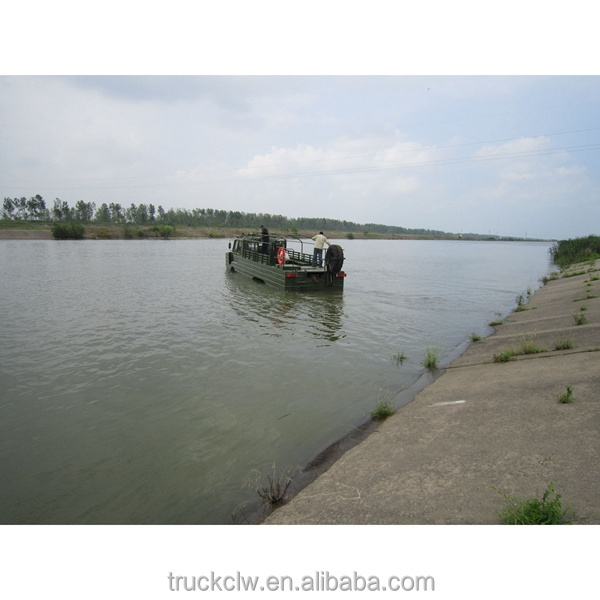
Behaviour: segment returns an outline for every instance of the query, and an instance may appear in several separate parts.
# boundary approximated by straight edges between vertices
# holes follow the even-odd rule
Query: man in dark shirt
[[[265,254],[269,253],[268,252],[268,248],[269,242],[270,241],[268,229],[263,225],[260,226],[261,232],[262,245],[261,252]]]

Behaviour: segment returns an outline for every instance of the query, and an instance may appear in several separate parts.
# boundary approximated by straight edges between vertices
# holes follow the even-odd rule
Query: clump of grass
[[[272,472],[264,474],[256,470],[252,471],[252,478],[247,480],[244,485],[246,487],[253,487],[264,502],[269,505],[274,505],[281,504],[285,499],[287,493],[292,481],[295,470],[286,469],[282,472],[278,472],[275,464],[272,464]]]
[[[573,402],[573,393],[572,386],[568,385],[566,389],[566,392],[559,397],[559,403],[564,404],[568,404]]]
[[[392,403],[380,398],[378,401],[377,405],[371,412],[371,417],[377,420],[381,420],[385,419],[395,413],[395,409]]]
[[[564,278],[568,278],[586,274],[585,273],[585,271],[581,270],[579,271],[565,272],[563,275]]]
[[[470,335],[470,340],[473,342],[477,342],[481,340],[481,336],[478,334],[474,332]]]
[[[528,339],[525,335],[520,338],[520,344],[518,354],[526,355],[531,354],[535,354],[540,353],[545,351],[544,349],[536,345],[532,340]]]
[[[523,499],[514,498],[499,490],[497,490],[504,498],[507,505],[499,514],[502,523],[509,525],[552,525],[568,523],[567,516],[568,509],[563,509],[561,499],[561,495],[556,492],[552,482],[551,482],[540,499],[536,497],[522,500]]]
[[[433,369],[437,368],[438,361],[439,357],[439,348],[435,347],[426,347],[425,353],[422,364],[429,369]]]
[[[515,350],[508,350],[504,352],[499,354],[495,354],[493,358],[493,361],[499,363],[504,363],[510,361],[517,354]]]
[[[492,327],[495,327],[504,324],[505,320],[505,319],[502,318],[500,313],[497,313],[496,316],[497,316],[496,320],[491,321],[488,325]]]
[[[571,339],[564,337],[563,338],[559,338],[556,342],[555,346],[555,350],[563,350],[572,349],[573,347],[573,343]]]
[[[554,271],[548,276],[543,276],[540,281],[544,285],[551,281],[557,280],[559,277],[558,272]]]
[[[577,325],[582,325],[586,323],[587,322],[587,318],[583,312],[579,312],[574,314],[573,317],[576,326]]]
[[[525,302],[523,294],[521,294],[517,296],[516,299],[517,306],[522,306],[524,303]]]
[[[393,360],[396,362],[396,365],[402,365],[405,360],[407,360],[407,358],[403,350],[395,353],[391,355]]]
[[[524,296],[521,294],[516,297],[517,307],[514,312],[520,312],[524,311],[529,310],[525,305],[525,300]]]
[[[493,360],[495,362],[502,363],[510,361],[514,356],[521,355],[536,354],[547,351],[545,349],[538,346],[525,335],[520,338],[519,349],[509,349],[502,353],[494,355]]]

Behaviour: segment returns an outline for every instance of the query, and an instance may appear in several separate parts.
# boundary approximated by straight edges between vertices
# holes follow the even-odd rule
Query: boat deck
[[[274,287],[297,291],[313,289],[343,289],[343,282],[345,275],[339,263],[338,270],[332,271],[331,265],[312,266],[313,254],[303,251],[307,241],[293,236],[279,236],[266,243],[257,235],[248,235],[235,239],[227,255],[227,264],[231,272],[238,272],[258,281]],[[295,242],[299,249],[292,247]],[[341,248],[337,246],[338,252],[342,252]]]

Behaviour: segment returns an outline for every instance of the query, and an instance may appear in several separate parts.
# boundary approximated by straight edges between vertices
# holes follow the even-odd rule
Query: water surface
[[[393,400],[423,373],[421,362],[426,348],[436,346],[444,357],[475,333],[490,334],[489,322],[515,308],[516,296],[537,289],[540,277],[550,271],[547,243],[440,241],[338,241],[345,249],[346,290],[332,294],[293,294],[277,291],[225,270],[226,240],[150,241],[0,241],[0,523],[228,523],[241,506],[256,499],[256,490],[243,485],[258,471],[305,465],[328,445],[367,419],[379,399]],[[400,365],[392,357],[400,352],[408,358]]]

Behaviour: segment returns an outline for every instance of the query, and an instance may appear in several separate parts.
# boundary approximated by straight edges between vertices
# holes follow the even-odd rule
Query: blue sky
[[[357,75],[322,75],[313,56],[292,75],[268,62],[263,74],[245,64],[234,74],[211,74],[231,72],[231,63],[197,64],[202,75],[130,75],[152,71],[145,62],[126,62],[118,51],[103,68],[86,70],[72,58],[77,55],[71,46],[62,68],[37,69],[39,55],[0,76],[0,189],[3,198],[42,195],[50,206],[56,197],[69,202],[149,203],[166,208],[212,208],[380,223],[415,228],[561,239],[600,232],[600,77],[594,74],[548,74],[541,62],[541,74],[517,74],[516,64],[530,64],[525,53],[498,74],[478,75],[480,62],[446,75],[449,66],[438,58],[426,60],[422,70],[436,74],[363,74],[357,61]],[[335,73],[352,73],[352,67],[341,61],[328,66]],[[486,32],[478,30],[472,56],[478,56]],[[53,46],[47,33],[40,45],[52,52]],[[391,63],[381,60],[385,73]]]

